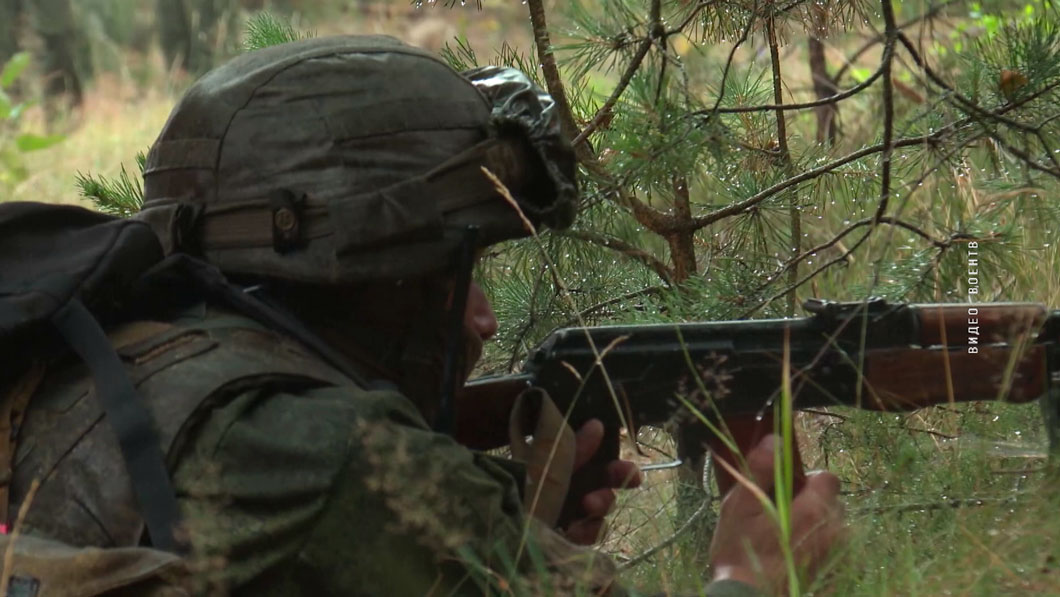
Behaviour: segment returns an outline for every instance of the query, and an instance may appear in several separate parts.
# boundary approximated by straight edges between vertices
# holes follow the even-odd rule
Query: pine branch
[[[588,242],[611,249],[628,258],[641,262],[655,272],[667,285],[671,284],[674,278],[674,273],[661,261],[646,251],[622,240],[594,232],[583,230],[569,230],[558,233],[564,236]]]
[[[858,58],[873,47],[886,39],[885,34],[878,34],[864,44],[850,56],[845,59],[844,63],[832,78],[833,83],[837,83]],[[952,5],[957,4],[960,0],[949,0],[933,7],[923,14],[905,21],[897,26],[898,30],[903,30],[916,24],[923,21],[932,19],[944,10]]]
[[[548,91],[556,103],[559,115],[561,128],[565,136],[569,139],[575,139],[578,135],[578,128],[574,120],[572,112],[561,76],[559,72],[548,30],[543,0],[527,0],[536,48]],[[582,144],[574,148],[578,154],[580,161],[588,161],[591,157]]]
[[[806,102],[786,104],[779,104],[717,108],[692,112],[693,115],[708,116],[714,113],[723,114],[729,114],[762,112],[782,110],[787,111],[808,109],[833,104],[856,95],[873,84],[883,73],[882,65],[863,82],[847,90],[825,98]]]
[[[273,15],[267,12],[260,12],[249,19],[245,27],[244,50],[251,51],[300,40],[312,38],[316,34],[309,32],[297,32],[287,19]]]
[[[665,31],[667,36],[675,34],[682,33],[687,27],[703,9],[717,3],[720,0],[703,0],[698,3],[680,24],[676,28]]]
[[[846,250],[839,256],[823,264],[799,280],[793,285],[770,297],[761,301],[752,308],[741,314],[737,319],[746,319],[766,305],[786,295],[801,286],[832,266],[842,262],[847,262],[848,257],[854,253],[872,234],[872,227],[866,233],[859,238],[851,247]]]
[[[768,198],[784,190],[801,183],[821,176],[842,166],[861,159],[867,156],[884,151],[886,146],[882,144],[865,147],[814,169],[806,171],[777,183],[744,200],[719,209],[694,219],[691,225],[697,229],[702,228],[727,217],[744,212]],[[895,141],[890,145],[894,148],[935,144],[948,129],[942,129],[932,134]]]
[[[953,234],[949,239],[941,241],[928,234],[921,229],[896,218],[874,216],[851,224],[841,231],[831,240],[802,254],[780,268],[778,272],[768,278],[768,280],[776,279],[792,264],[796,264],[807,257],[838,244],[846,236],[858,228],[870,226],[869,230],[851,247],[847,249],[838,257],[822,265],[783,291],[759,303],[754,307],[742,314],[740,318],[748,317],[766,305],[814,278],[820,273],[834,265],[847,260],[878,228],[878,224],[885,224],[906,229],[928,240],[938,249],[940,255],[955,242],[970,240],[975,240],[963,234]],[[923,187],[921,183],[942,164],[969,144],[979,138],[973,137],[952,150],[948,155],[938,160],[938,164],[924,172],[919,179],[912,182],[907,186],[912,190],[910,194]],[[761,292],[768,283],[755,290],[754,294]]]
[[[923,59],[912,43],[904,33],[896,32],[896,39],[901,42],[914,61],[923,71],[932,82],[948,91],[950,95],[957,103],[959,108],[971,113],[985,120],[998,122],[1016,130],[1035,136],[1043,146],[1044,153],[1054,165],[1055,170],[1043,169],[1029,156],[1017,150],[1012,153],[1022,159],[1029,167],[1040,170],[1056,178],[1060,172],[1060,163],[1056,159],[1053,151],[1043,134],[1043,123],[1037,126],[1027,125],[1004,116],[1002,112],[985,110],[958,92],[937,74]],[[1047,86],[1039,94],[1060,85],[1060,80]],[[990,136],[999,143],[1006,143],[995,133]]]
[[[653,286],[627,293],[590,306],[583,309],[575,316],[563,323],[558,327],[568,327],[575,324],[580,320],[584,320],[598,311],[623,302],[644,296],[656,295],[662,292],[665,287],[659,286]]]
[[[748,21],[742,32],[740,37],[733,45],[728,54],[722,74],[718,96],[715,101],[714,105],[710,111],[691,112],[694,115],[702,115],[709,116],[713,114],[719,113],[719,107],[725,95],[726,85],[736,52],[748,38],[756,20],[752,17]],[[757,14],[757,2],[755,8],[755,14]]]
[[[885,27],[886,40],[882,60],[882,73],[883,89],[882,97],[884,110],[883,133],[883,148],[880,167],[881,171],[881,179],[880,200],[875,215],[875,222],[879,223],[887,209],[891,192],[891,164],[894,147],[894,104],[892,70],[896,37],[899,33],[896,27],[893,5],[891,0],[882,0],[881,4]]]
[[[653,0],[651,7],[651,22],[648,35],[641,41],[636,51],[609,97],[596,113],[588,125],[574,137],[572,143],[576,148],[605,121],[613,117],[612,110],[620,97],[628,86],[650,50],[656,38],[665,32],[660,19],[660,10],[661,0]]]
[[[105,176],[88,174],[78,172],[75,177],[75,184],[81,196],[90,200],[101,212],[122,217],[129,217],[141,209],[144,198],[142,186],[140,182],[142,175],[145,157],[143,152],[139,152],[136,159],[139,167],[139,176],[134,178],[129,175],[123,163],[120,173],[116,179],[109,179]]]
[[[932,82],[946,90],[957,103],[959,108],[985,119],[998,122],[1022,132],[1034,134],[1039,132],[1040,128],[1027,125],[1003,116],[1001,112],[984,110],[971,100],[958,92],[929,66],[923,59],[910,40],[902,33],[898,31],[896,38],[905,48],[919,68],[925,73]]]

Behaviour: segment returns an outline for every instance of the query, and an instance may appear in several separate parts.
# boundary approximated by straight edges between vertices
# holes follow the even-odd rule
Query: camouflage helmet
[[[227,273],[327,284],[432,274],[447,269],[468,227],[477,227],[482,245],[527,234],[520,216],[480,170],[484,165],[504,182],[527,217],[536,224],[560,229],[572,223],[576,191],[572,148],[560,135],[553,100],[516,70],[488,67],[460,75],[431,54],[382,36],[341,36],[300,41],[249,52],[212,71],[196,82],[179,102],[150,151],[144,168],[144,205],[140,217],[153,225],[168,252],[197,253]]]

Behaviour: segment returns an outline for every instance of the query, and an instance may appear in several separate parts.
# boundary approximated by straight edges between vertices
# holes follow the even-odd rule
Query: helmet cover
[[[145,203],[140,217],[152,224],[167,250],[200,254],[225,272],[315,283],[344,283],[436,273],[447,269],[468,225],[479,228],[483,245],[527,234],[514,208],[502,199],[480,169],[487,166],[508,186],[524,214],[536,224],[560,229],[571,224],[576,196],[573,152],[560,135],[551,99],[518,71],[488,67],[461,76],[431,54],[383,36],[342,36],[305,40],[249,52],[207,74],[192,86],[175,108],[149,154],[145,167]]]

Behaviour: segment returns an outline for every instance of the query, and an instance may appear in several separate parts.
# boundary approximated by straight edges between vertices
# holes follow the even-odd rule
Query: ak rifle
[[[631,426],[631,437],[641,425],[679,424],[685,445],[710,447],[717,457],[735,463],[735,457],[691,409],[695,408],[731,436],[740,451],[747,451],[763,434],[773,432],[775,407],[780,401],[784,362],[787,357],[793,409],[844,406],[883,411],[905,411],[954,402],[997,400],[1020,403],[1041,399],[1048,424],[1058,419],[1054,388],[1060,386],[1060,313],[1031,303],[892,304],[880,299],[851,303],[812,300],[803,305],[810,315],[802,318],[567,328],[555,331],[529,356],[520,374],[472,380],[457,398],[455,439],[473,449],[491,449],[508,444],[507,423],[515,396],[530,386],[545,389],[575,430],[593,417],[605,425],[604,443],[592,461],[572,480],[572,495],[579,495],[580,487],[600,487],[604,464],[618,457],[621,426]],[[732,477],[716,466],[721,490],[731,487]],[[566,510],[562,519],[573,519],[575,512]]]

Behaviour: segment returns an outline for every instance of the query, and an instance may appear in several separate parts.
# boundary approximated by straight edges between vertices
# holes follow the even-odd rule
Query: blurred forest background
[[[177,97],[196,75],[244,48],[246,22],[265,9],[306,34],[386,33],[437,52],[459,69],[487,62],[519,66],[557,96],[565,132],[575,142],[582,171],[583,213],[574,230],[499,246],[478,272],[502,320],[502,332],[488,348],[481,372],[511,371],[547,332],[564,325],[705,320],[799,315],[805,298],[860,300],[873,296],[909,301],[1029,300],[1060,306],[1060,195],[1060,9],[1050,1],[684,0],[498,0],[439,2],[336,0],[0,0],[0,139],[0,195],[7,199],[78,202],[77,174],[89,174],[136,201],[136,154],[148,148]],[[842,477],[854,528],[850,545],[819,583],[798,590],[819,595],[1060,595],[1060,522],[1053,515],[1060,499],[1039,412],[1035,407],[980,402],[891,415],[836,408],[799,415],[796,426],[808,465],[833,469]],[[700,586],[716,497],[702,481],[702,455],[656,430],[642,430],[643,460],[665,461],[679,454],[694,467],[650,473],[647,488],[626,495],[604,544],[626,567],[630,580],[651,590],[688,591]],[[970,242],[977,249],[975,283],[969,281]]]

